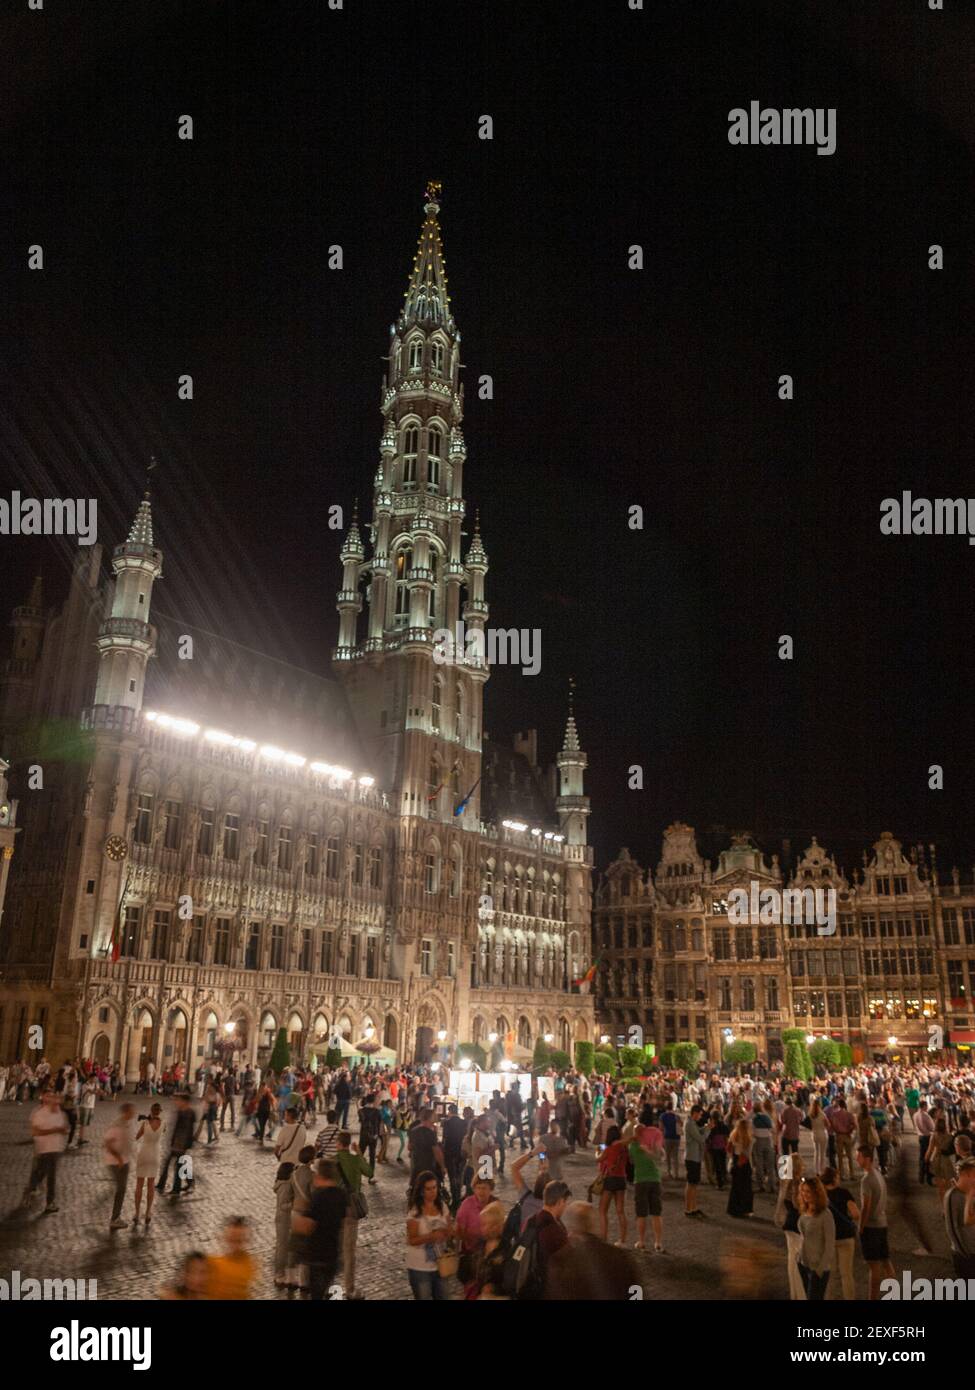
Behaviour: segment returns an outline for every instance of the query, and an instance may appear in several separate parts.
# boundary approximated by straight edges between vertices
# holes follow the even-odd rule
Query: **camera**
[[[137,1116],[137,1122],[145,1121],[149,1121],[152,1117],[148,1114],[141,1114]]]

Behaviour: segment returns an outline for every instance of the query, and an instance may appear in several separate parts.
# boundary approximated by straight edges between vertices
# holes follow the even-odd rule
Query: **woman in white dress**
[[[821,1175],[827,1166],[828,1130],[828,1123],[819,1098],[815,1097],[812,1101],[809,1111],[809,1118],[814,1147],[814,1169],[817,1176]]]
[[[146,1187],[146,1206],[145,1225],[147,1229],[151,1221],[151,1212],[155,1194],[155,1186],[160,1166],[160,1141],[163,1127],[161,1105],[157,1102],[151,1106],[148,1119],[143,1120],[136,1134],[137,1149],[136,1164],[135,1213],[134,1226],[138,1225],[142,1191]]]

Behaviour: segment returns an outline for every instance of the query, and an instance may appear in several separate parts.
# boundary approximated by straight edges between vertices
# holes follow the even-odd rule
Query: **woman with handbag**
[[[279,1165],[273,1188],[276,1200],[275,1222],[274,1282],[276,1288],[288,1287],[290,1292],[294,1291],[288,1284],[286,1276],[289,1263],[289,1250],[291,1237],[293,1190],[291,1180],[295,1166],[293,1162],[284,1162]]]
[[[406,1238],[407,1242],[406,1266],[411,1288],[417,1301],[445,1301],[446,1294],[438,1260],[454,1233],[449,1211],[442,1197],[439,1179],[431,1171],[419,1173],[413,1185],[408,1213]]]

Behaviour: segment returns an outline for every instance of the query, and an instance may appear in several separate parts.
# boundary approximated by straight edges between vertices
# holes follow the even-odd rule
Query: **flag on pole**
[[[449,778],[445,777],[436,789],[427,796],[427,802],[431,803],[435,801],[443,789],[447,785]],[[451,776],[456,772],[459,766],[459,760],[455,760],[451,770]]]
[[[574,985],[591,984],[597,971],[601,958],[597,958],[590,967],[588,971],[581,977],[573,981]]]
[[[480,776],[473,785],[467,795],[455,808],[453,813],[455,817],[462,815],[471,798],[479,785],[481,778]]]

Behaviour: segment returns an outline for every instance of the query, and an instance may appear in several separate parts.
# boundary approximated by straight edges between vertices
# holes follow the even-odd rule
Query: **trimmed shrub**
[[[540,1037],[536,1041],[534,1045],[532,1064],[533,1070],[540,1071],[545,1071],[551,1064],[552,1047]]]
[[[553,1049],[550,1055],[549,1065],[553,1067],[558,1071],[567,1070],[571,1068],[571,1059],[568,1053],[560,1049]]]
[[[835,1069],[841,1065],[839,1058],[840,1054],[839,1046],[833,1039],[817,1039],[808,1049],[810,1058],[815,1065],[821,1066],[831,1069]]]
[[[791,1078],[801,1080],[806,1079],[806,1064],[808,1060],[804,1047],[794,1038],[786,1042],[784,1063],[786,1075]]]
[[[607,1075],[614,1076],[617,1070],[617,1059],[613,1054],[605,1051],[596,1051],[594,1055],[594,1066],[597,1073],[601,1075]]]
[[[291,1062],[291,1053],[286,1029],[283,1025],[278,1030],[268,1066],[278,1076],[288,1068]]]
[[[587,1076],[592,1074],[595,1054],[595,1048],[592,1042],[580,1041],[575,1043],[575,1064],[578,1071]]]
[[[483,1069],[487,1067],[487,1055],[483,1047],[479,1043],[466,1042],[458,1045],[457,1049],[458,1057],[469,1057],[472,1062]]]
[[[700,1048],[696,1043],[685,1041],[675,1045],[673,1055],[673,1065],[690,1076],[696,1075],[700,1057]]]
[[[663,1067],[668,1068],[673,1067],[674,1063],[674,1055],[676,1047],[676,1043],[667,1043],[661,1048],[660,1055],[660,1062]]]
[[[755,1062],[757,1058],[757,1049],[755,1044],[747,1040],[736,1040],[735,1042],[726,1044],[723,1050],[724,1059],[729,1065],[742,1066],[749,1065]]]

